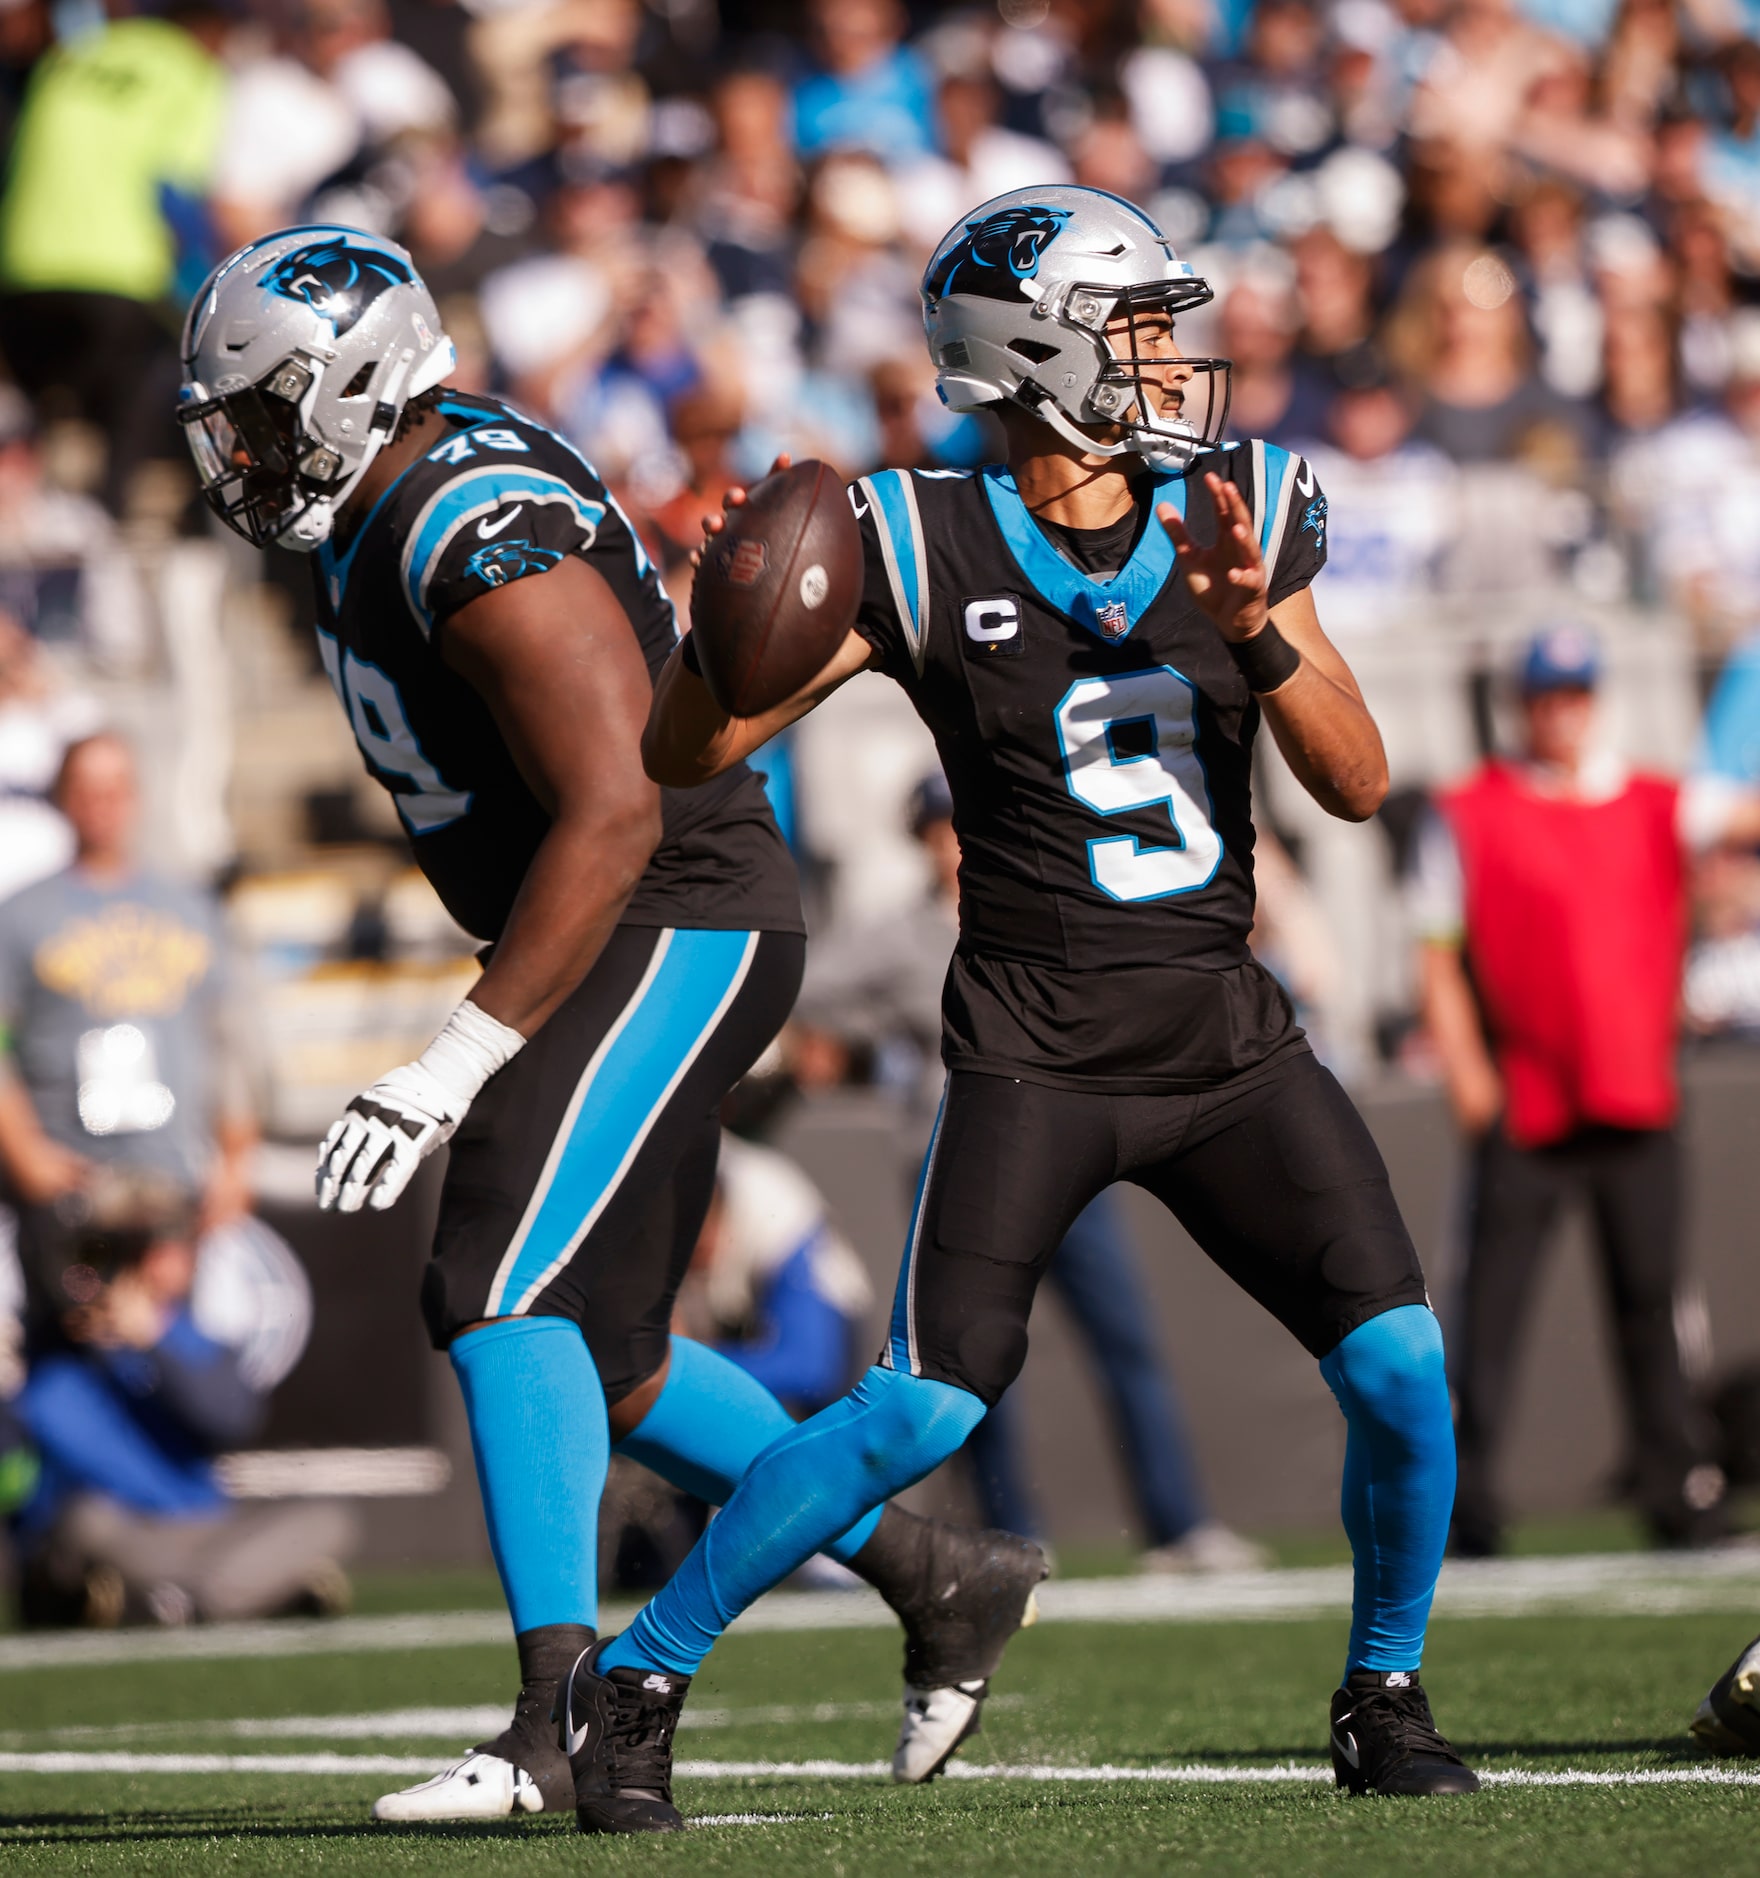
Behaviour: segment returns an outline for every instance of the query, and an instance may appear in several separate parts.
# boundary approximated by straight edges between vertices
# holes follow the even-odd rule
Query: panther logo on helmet
[[[340,239],[309,244],[289,251],[264,273],[260,283],[264,290],[305,304],[330,323],[338,338],[350,330],[382,294],[394,287],[413,283],[416,277],[409,266],[392,253],[355,248]]]
[[[561,551],[540,547],[530,541],[513,540],[499,542],[473,553],[466,565],[466,576],[480,580],[486,587],[499,587],[529,575],[545,572],[559,564],[564,557]]]
[[[1036,276],[1044,251],[1070,220],[1071,210],[1041,205],[1017,205],[965,224],[966,236],[947,250],[923,285],[925,294],[936,299],[952,291],[1012,301],[1018,297],[1017,282]]]

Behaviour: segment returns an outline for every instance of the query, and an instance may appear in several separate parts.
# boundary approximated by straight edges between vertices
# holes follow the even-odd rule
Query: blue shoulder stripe
[[[454,537],[474,520],[486,516],[511,498],[539,504],[560,503],[572,510],[590,548],[607,511],[604,503],[584,497],[562,477],[531,467],[497,464],[468,471],[447,483],[427,501],[407,533],[401,561],[402,581],[411,609],[425,636],[432,634],[433,619],[428,600],[430,586]]]
[[[896,612],[917,672],[923,669],[930,614],[930,599],[927,548],[910,472],[888,469],[861,479],[860,486],[868,497],[879,538]]]
[[[1253,477],[1253,510],[1261,551],[1270,577],[1275,578],[1277,560],[1281,551],[1300,460],[1279,446],[1256,440],[1252,443]]]

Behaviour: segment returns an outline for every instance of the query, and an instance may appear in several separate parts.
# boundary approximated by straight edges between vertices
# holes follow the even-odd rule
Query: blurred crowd
[[[1499,749],[1579,806],[1621,798],[1606,762],[1696,778],[1663,859],[1693,938],[1681,1004],[1665,957],[1656,1048],[1672,1059],[1678,1034],[1760,1036],[1760,859],[1725,811],[1760,782],[1760,0],[190,0],[5,0],[0,23],[0,940],[14,945],[0,1022],[42,1021],[67,1047],[0,1141],[0,1177],[45,1270],[79,1269],[51,1212],[84,1179],[86,1085],[149,1106],[185,1074],[183,1200],[151,1243],[183,1247],[248,1217],[240,1161],[263,1132],[302,1139],[359,1085],[424,1041],[470,976],[467,950],[417,877],[394,874],[387,831],[291,737],[262,734],[236,763],[252,703],[321,687],[294,556],[245,557],[200,507],[174,420],[179,320],[195,285],[233,246],[298,220],[361,225],[404,243],[434,290],[467,388],[504,395],[575,442],[612,484],[688,615],[690,549],[726,491],[787,449],[858,475],[878,466],[966,468],[998,452],[996,427],[940,406],[923,346],[917,282],[937,240],[978,202],[1015,187],[1075,180],[1143,203],[1216,295],[1178,334],[1187,351],[1234,360],[1231,430],[1305,452],[1330,497],[1330,557],[1315,594],[1387,731],[1396,793],[1375,827],[1321,825],[1265,762],[1257,947],[1342,1075],[1409,1072],[1442,1080],[1470,1137],[1500,1140],[1509,1044],[1449,974],[1478,917],[1455,869],[1438,913],[1434,796]],[[778,815],[803,864],[815,937],[813,977],[776,1067],[797,1087],[880,1086],[912,1117],[934,1098],[935,996],[954,921],[956,847],[930,745],[899,696],[859,683],[763,757]],[[73,1433],[59,1447],[0,1335],[0,1506],[33,1504],[40,1534],[72,1532],[119,1413],[168,1449],[159,1491],[195,1524],[203,1609],[242,1608],[228,1545],[263,1548],[255,1525],[224,1526],[209,1460],[260,1417],[200,1319],[197,1266],[161,1255],[155,1299],[56,1296],[48,1327]],[[120,719],[134,731],[149,796],[148,847],[178,875],[230,874],[234,963],[256,975],[257,1087],[221,1101],[193,1054],[108,1060],[169,1019],[139,1003],[139,920],[112,943],[69,790],[129,750],[97,733]],[[803,1407],[837,1392],[867,1296],[816,1205],[738,1149],[701,1252],[693,1302]],[[1070,1239],[1059,1276],[1122,1434],[1148,1544],[1238,1563],[1184,1460],[1178,1396],[1135,1324],[1082,1301],[1135,1296],[1128,1235],[1109,1212]],[[1719,1500],[1658,1319],[1676,1277],[1671,1251],[1630,1272],[1604,1247],[1629,1304],[1625,1378],[1667,1477],[1646,1503],[1657,1532],[1680,1538]],[[164,880],[145,895],[195,1013],[227,944],[214,904]],[[49,927],[84,932],[81,969],[135,972],[130,1009],[58,1009],[90,987],[30,984]],[[1035,1525],[1004,1417],[974,1476],[995,1517]],[[1601,1178],[1580,1159],[1520,1162],[1532,1240],[1567,1187]],[[308,1532],[297,1584],[254,1585],[260,1608],[311,1607],[343,1539]],[[1528,635],[1560,620],[1588,646],[1571,682],[1534,688]],[[1561,690],[1585,707],[1568,764],[1535,755],[1535,698]],[[42,1552],[50,1607],[128,1550],[92,1529],[77,1571]],[[1666,1135],[1674,1112],[1663,1100],[1636,1123],[1573,1111],[1563,1137],[1515,1141],[1524,1155],[1609,1125]],[[1483,1337],[1482,1471],[1488,1470],[1507,1351]],[[103,1581],[116,1609],[170,1596],[161,1579]],[[1488,1485],[1470,1546],[1501,1542]],[[1510,1289],[1491,1283],[1481,1310],[1514,1320]]]

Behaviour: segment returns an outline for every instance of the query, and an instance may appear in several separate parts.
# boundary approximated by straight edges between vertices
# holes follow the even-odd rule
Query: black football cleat
[[[611,1638],[606,1638],[581,1655],[566,1681],[559,1707],[559,1741],[572,1770],[578,1827],[592,1834],[682,1831],[684,1822],[671,1799],[673,1741],[691,1679],[666,1672],[618,1667],[602,1673],[595,1666]]]
[[[596,1640],[593,1628],[579,1625],[553,1625],[525,1632],[518,1639],[523,1681],[509,1726],[495,1739],[477,1744],[458,1761],[427,1780],[381,1797],[372,1809],[375,1820],[390,1822],[422,1822],[506,1818],[517,1814],[565,1812],[574,1805],[574,1786],[568,1761],[558,1745],[555,1716],[561,1684],[577,1657]]]
[[[893,1761],[893,1779],[906,1785],[926,1782],[942,1771],[957,1747],[980,1731],[982,1706],[1009,1640],[1037,1620],[1036,1588],[1050,1570],[1039,1546],[1005,1531],[957,1527],[925,1520],[918,1531],[918,1565],[912,1586],[901,1595],[895,1586],[888,1597],[905,1628],[905,1711]]]
[[[1420,1796],[1470,1794],[1480,1790],[1480,1782],[1437,1729],[1417,1673],[1356,1671],[1332,1697],[1330,1743],[1337,1787],[1358,1795]]]
[[[1714,1754],[1760,1756],[1760,1638],[1755,1638],[1717,1682],[1702,1703],[1690,1727],[1693,1738]]]

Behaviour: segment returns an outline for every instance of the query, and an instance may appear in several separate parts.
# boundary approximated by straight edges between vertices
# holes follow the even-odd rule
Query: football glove
[[[315,1178],[319,1208],[352,1214],[364,1205],[385,1211],[403,1194],[421,1161],[455,1133],[483,1084],[523,1046],[524,1037],[466,1000],[419,1059],[395,1069],[353,1100],[320,1145]]]

